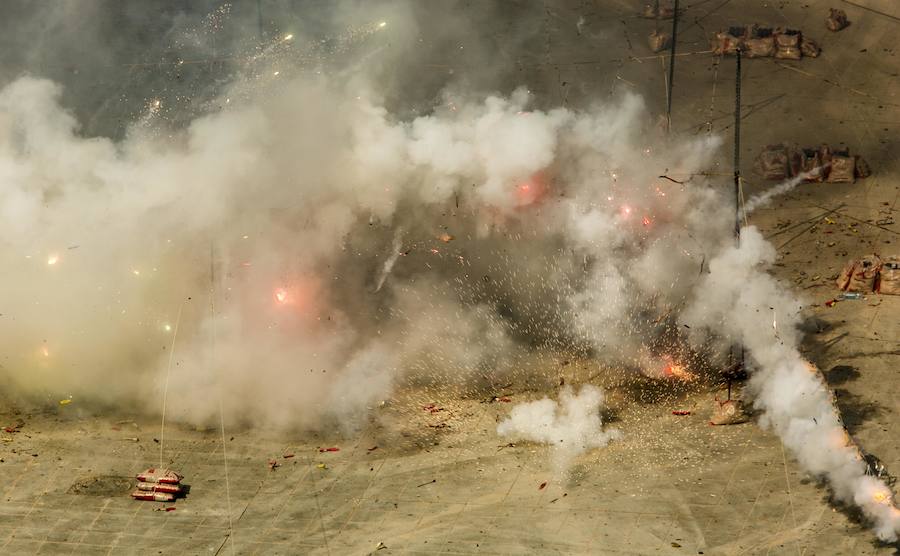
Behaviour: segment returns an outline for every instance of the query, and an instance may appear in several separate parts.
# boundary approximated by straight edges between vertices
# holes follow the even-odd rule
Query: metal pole
[[[734,159],[733,163],[734,179],[735,209],[735,225],[734,230],[735,236],[738,242],[740,237],[741,211],[740,186],[740,135],[741,113],[741,50],[739,47],[736,52],[735,104],[734,119]]]
[[[735,210],[734,232],[736,244],[740,247],[741,209],[740,183],[741,179],[740,168],[740,134],[741,112],[741,49],[737,48],[736,56],[735,99],[734,122],[734,143],[733,162]],[[735,348],[732,355],[733,359],[740,366],[732,365],[736,373],[743,368],[745,357],[743,344],[739,343]],[[733,377],[728,376],[728,399],[731,399]]]
[[[678,0],[674,0],[673,11],[673,17],[671,43],[670,50],[670,59],[668,75],[668,80],[667,103],[666,111],[667,131],[671,131],[671,118],[672,98],[675,58],[677,37],[678,7]]]

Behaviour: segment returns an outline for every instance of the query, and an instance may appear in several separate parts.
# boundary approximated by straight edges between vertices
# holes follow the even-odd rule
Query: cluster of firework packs
[[[136,489],[130,494],[134,499],[147,501],[168,502],[174,501],[178,497],[183,494],[182,487],[180,483],[183,477],[179,474],[173,471],[166,469],[160,469],[150,468],[145,471],[136,475],[137,483]]]

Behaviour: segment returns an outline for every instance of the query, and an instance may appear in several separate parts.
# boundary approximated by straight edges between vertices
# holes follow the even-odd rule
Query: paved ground
[[[300,432],[277,435],[251,430],[229,431],[225,441],[232,506],[226,505],[222,439],[217,432],[170,427],[165,458],[186,475],[192,493],[171,512],[153,511],[162,505],[129,500],[129,476],[158,460],[158,423],[120,410],[102,412],[78,406],[0,407],[0,425],[23,424],[18,433],[0,433],[0,551],[4,554],[231,554],[363,554],[367,553],[800,554],[894,554],[899,547],[878,545],[852,515],[829,504],[826,492],[799,469],[775,437],[752,423],[717,429],[706,424],[713,392],[697,388],[652,404],[613,392],[609,415],[625,438],[577,459],[571,476],[556,475],[545,447],[527,444],[509,446],[495,435],[495,423],[510,407],[440,392],[409,391],[374,413],[369,426],[355,434],[329,437]],[[766,186],[749,173],[751,158],[765,142],[844,143],[867,157],[876,175],[855,185],[807,184],[751,217],[780,250],[778,277],[793,284],[808,299],[811,333],[804,348],[836,388],[847,426],[866,450],[877,455],[895,473],[900,472],[900,333],[900,298],[876,297],[824,306],[835,294],[830,279],[851,254],[900,252],[900,225],[873,223],[900,214],[900,167],[897,156],[900,127],[900,64],[891,39],[900,31],[900,7],[889,1],[764,3],[696,0],[690,3],[681,24],[673,101],[674,129],[687,133],[730,133],[734,81],[733,60],[709,56],[706,37],[726,24],[760,22],[799,27],[820,41],[825,51],[819,59],[790,62],[747,60],[744,65],[743,142],[748,194]],[[489,35],[500,46],[514,19],[524,13],[538,18],[542,40],[501,52],[513,64],[509,83],[528,83],[542,104],[581,106],[626,87],[641,93],[658,113],[665,104],[664,59],[650,54],[644,41],[654,22],[635,18],[636,2],[554,1],[503,10],[473,6],[498,18]],[[112,126],[127,110],[104,102],[84,105],[98,129]],[[854,25],[838,34],[828,33],[821,22],[831,4],[846,9]],[[445,55],[412,72],[477,72],[463,62]],[[577,362],[556,371],[573,382],[589,377],[590,362]],[[109,82],[130,76],[121,90],[140,84],[133,70],[109,66]],[[722,187],[730,187],[730,145],[726,140],[722,160]],[[514,385],[502,393],[517,401],[543,395]],[[433,414],[420,408],[429,402],[446,410]],[[696,414],[677,418],[672,409],[692,409]],[[317,447],[340,446],[340,452],[319,453]]]

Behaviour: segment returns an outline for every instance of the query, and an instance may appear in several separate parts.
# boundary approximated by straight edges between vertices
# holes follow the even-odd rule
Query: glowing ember
[[[642,223],[645,227],[649,227],[650,226],[652,221],[651,220],[649,217],[645,216],[642,219]]]
[[[664,369],[663,373],[667,377],[689,382],[694,380],[698,377],[689,371],[683,366],[670,361]]]
[[[282,288],[277,288],[274,293],[274,297],[277,302],[282,304],[286,303],[287,299],[288,299],[288,295],[286,290]]]
[[[282,39],[285,41],[289,41],[293,38],[293,34],[288,34]]]
[[[890,497],[888,493],[883,491],[879,491],[873,495],[873,499],[876,503],[885,504],[889,503]]]
[[[52,254],[48,256],[47,263],[49,265],[54,265],[58,262],[59,258],[57,254]]]
[[[632,207],[625,205],[623,205],[620,209],[620,213],[623,218],[625,218],[629,217],[632,211]]]
[[[540,171],[527,179],[517,184],[515,190],[515,194],[517,205],[521,207],[531,205],[540,200],[544,195],[547,189],[545,185],[544,178]]]
[[[45,357],[49,357],[50,354],[47,346],[42,346],[41,351],[42,355]]]

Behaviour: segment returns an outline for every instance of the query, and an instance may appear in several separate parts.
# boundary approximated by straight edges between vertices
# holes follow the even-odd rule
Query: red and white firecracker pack
[[[136,476],[137,480],[144,483],[179,484],[183,477],[177,473],[168,469],[160,469],[150,468]]]
[[[160,492],[174,494],[178,494],[182,491],[179,485],[163,483],[155,483],[139,482],[137,485],[137,489],[141,491],[156,492]]]
[[[140,490],[136,490],[131,493],[132,497],[137,500],[164,502],[172,502],[175,498],[174,494],[164,492],[156,492]]]

